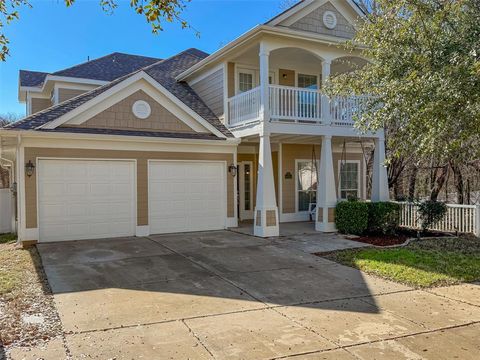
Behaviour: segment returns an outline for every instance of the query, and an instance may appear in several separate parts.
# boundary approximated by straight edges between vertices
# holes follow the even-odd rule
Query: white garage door
[[[220,162],[168,162],[152,161],[149,165],[149,213],[150,233],[154,234],[165,233],[224,229],[226,216],[226,207],[225,164]]]
[[[123,161],[40,160],[38,172],[38,207],[40,242],[51,241],[77,240],[135,235],[135,191],[134,162]]]

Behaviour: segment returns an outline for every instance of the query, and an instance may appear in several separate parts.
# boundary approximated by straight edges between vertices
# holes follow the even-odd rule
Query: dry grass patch
[[[44,274],[40,258],[36,248],[25,250],[16,246],[14,235],[0,235],[0,346],[29,346],[61,335],[61,328],[60,321],[53,302],[53,298]]]

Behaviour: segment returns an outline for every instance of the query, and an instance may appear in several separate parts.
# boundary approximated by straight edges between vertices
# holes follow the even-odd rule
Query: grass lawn
[[[365,272],[379,276],[415,287],[427,287],[447,285],[480,280],[480,240],[475,238],[460,237],[455,239],[450,237],[415,241],[404,247],[384,249],[374,248],[341,251],[329,254],[325,257],[343,264],[357,268]]]
[[[9,234],[0,234],[0,348],[11,345],[26,346],[57,336],[61,330],[60,323],[53,302],[52,296],[47,284],[39,255],[36,248],[22,249],[16,245],[16,236]],[[33,315],[37,321],[30,321]]]

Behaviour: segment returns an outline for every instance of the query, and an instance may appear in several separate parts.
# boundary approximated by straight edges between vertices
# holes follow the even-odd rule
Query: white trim
[[[227,217],[226,226],[228,228],[234,228],[238,227],[238,221],[237,217]]]
[[[360,184],[362,170],[361,169],[361,160],[349,160],[347,159],[346,161],[342,160],[338,160],[337,173],[338,184],[337,189],[338,199],[341,200],[346,200],[346,198],[342,198],[341,195],[341,181],[340,177],[341,165],[343,162],[348,163],[355,163],[358,165],[357,170],[357,198],[361,198],[361,182]]]
[[[39,156],[41,157],[36,157],[35,161],[36,169],[35,168],[36,176],[36,205],[37,235],[36,240],[40,242],[39,230],[41,225],[40,222],[39,199],[39,192],[40,172],[39,174],[40,169],[39,165],[41,160],[48,160],[73,161],[103,161],[128,162],[133,164],[133,185],[132,183],[133,191],[133,217],[132,221],[133,231],[135,235],[136,230],[138,214],[137,203],[138,205],[137,192],[137,159],[128,159],[106,158],[91,158],[55,157],[51,157]],[[24,217],[24,222],[26,219]]]
[[[75,141],[99,141],[98,146],[103,149],[111,147],[105,144],[115,142],[129,142],[134,144],[146,144],[150,143],[154,146],[154,144],[172,144],[220,146],[221,147],[225,146],[229,147],[236,146],[242,141],[238,138],[228,138],[219,140],[199,139],[150,137],[118,135],[94,134],[87,134],[63,132],[52,133],[40,132],[32,130],[4,130],[0,129],[0,135],[6,137],[21,136],[31,141],[47,141],[55,139],[59,141],[63,139],[70,142]],[[73,147],[71,145],[64,147]],[[58,147],[57,143],[54,144]],[[52,144],[47,145],[51,146]]]
[[[209,64],[221,58],[231,51],[243,45],[256,36],[262,34],[271,34],[287,37],[294,39],[308,40],[329,45],[345,44],[349,39],[339,38],[334,36],[303,31],[280,27],[275,27],[268,25],[258,25],[245,33],[215,52],[175,77],[176,80],[184,80]],[[356,43],[354,45],[359,48],[364,47],[360,44]]]
[[[281,214],[283,211],[283,158],[283,145],[280,141],[278,144],[278,198],[277,202],[278,202],[279,213]]]
[[[299,199],[298,194],[300,190],[298,188],[298,163],[301,162],[312,162],[312,159],[295,159],[295,172],[294,176],[295,186],[295,213],[299,214],[303,214],[304,213],[308,215],[308,210],[303,211],[299,211],[298,202]],[[318,182],[318,170],[320,165],[320,161],[316,159],[317,180],[317,184]]]
[[[149,236],[150,234],[149,225],[140,225],[142,226],[137,225],[136,228],[135,235],[136,237],[140,237]]]
[[[152,223],[151,218],[151,205],[150,170],[150,165],[153,163],[218,163],[223,164],[223,174],[222,178],[224,185],[224,193],[225,199],[222,210],[224,217],[223,223],[224,225],[224,229],[231,227],[230,224],[235,223],[228,216],[228,181],[227,172],[228,166],[227,161],[223,160],[191,160],[187,159],[183,160],[171,159],[147,159],[147,175],[148,203],[148,223],[150,227]],[[233,195],[236,196],[236,194]]]
[[[32,240],[39,241],[39,230],[38,223],[36,228],[25,228],[24,237],[22,240]]]
[[[289,9],[282,14],[274,17],[265,23],[272,26],[275,26],[279,24],[295,14],[301,11],[316,1],[317,0],[308,0],[301,2],[294,5]],[[323,3],[322,2],[319,6],[323,5]]]
[[[224,61],[223,66],[223,125],[228,124],[229,120],[229,116],[228,93],[228,63]]]
[[[239,187],[240,207],[239,205],[240,211],[239,216],[240,220],[246,220],[254,218],[254,211],[253,200],[255,195],[253,192],[253,184],[254,180],[253,176],[254,172],[253,161],[242,161],[238,163],[239,172],[238,170],[239,182]],[[250,184],[249,188],[250,194],[250,210],[244,210],[245,202],[245,177],[244,179],[245,171],[245,165],[250,165]]]
[[[189,107],[172,94],[155,80],[143,71],[142,71],[122,81],[85,103],[54,120],[38,128],[54,129],[91,108],[95,105],[103,102],[106,105],[105,100],[123,89],[124,89],[142,79],[146,81],[181,109],[198,121],[201,125],[214,134],[222,138],[227,137],[211,124],[196,113]]]

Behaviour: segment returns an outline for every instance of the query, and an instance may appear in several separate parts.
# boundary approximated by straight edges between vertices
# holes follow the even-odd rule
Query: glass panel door
[[[253,196],[254,198],[253,189],[253,163],[250,161],[239,162],[239,206],[240,212],[239,214],[240,220],[244,220],[253,219]]]

